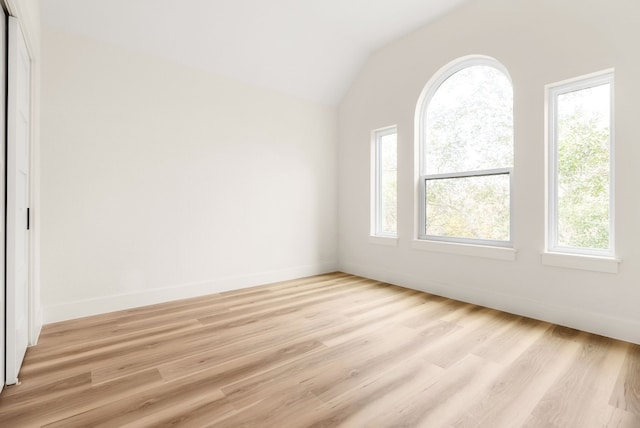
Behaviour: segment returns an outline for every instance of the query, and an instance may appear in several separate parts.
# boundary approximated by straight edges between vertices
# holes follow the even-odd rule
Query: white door
[[[30,141],[30,59],[23,35],[18,22],[15,18],[9,16],[8,49],[7,160],[7,201],[6,300],[6,359],[5,382],[9,385],[18,383],[18,374],[27,348],[28,338],[29,235],[28,228]]]
[[[3,284],[0,288],[0,382],[0,392],[5,384],[5,372],[4,368],[5,362],[5,303],[4,262],[4,245],[0,245],[0,284]],[[3,11],[0,7],[0,82],[6,82],[6,16]],[[5,109],[6,89],[4,84],[0,83],[0,136],[0,142],[4,143],[4,139],[6,127],[5,118]],[[5,167],[4,144],[0,144],[0,189],[4,188]],[[4,200],[0,204],[0,225],[4,225]],[[0,244],[4,243],[4,228],[0,226]],[[5,193],[0,190],[0,196]]]

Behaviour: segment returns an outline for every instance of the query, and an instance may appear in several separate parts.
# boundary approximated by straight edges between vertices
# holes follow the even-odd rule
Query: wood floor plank
[[[123,347],[123,344],[140,339],[151,339],[155,337],[164,337],[168,335],[177,333],[182,334],[191,330],[195,330],[203,325],[196,320],[192,319],[187,321],[175,322],[167,325],[163,324],[153,328],[137,330],[125,335],[116,334],[103,336],[93,337],[82,343],[68,343],[63,353],[59,348],[40,349],[36,347],[29,350],[29,354],[26,358],[29,363],[23,373],[26,374],[30,372],[34,374],[43,367],[50,369],[55,360],[62,360],[66,361],[70,358],[77,358],[81,356],[96,355],[102,353],[108,349],[115,349]]]
[[[87,427],[118,428],[132,423],[137,426],[153,426],[157,421],[181,412],[187,412],[192,408],[206,403],[210,406],[224,399],[224,394],[218,389],[211,388],[204,382],[188,385],[177,387],[167,384],[158,385],[153,391],[139,394],[135,397],[127,397],[57,421],[45,426],[53,428],[76,428]]]
[[[274,320],[268,319],[263,323],[234,324],[232,328],[228,326],[220,331],[213,330],[207,335],[196,335],[174,340],[161,346],[153,348],[153,352],[149,352],[149,348],[133,351],[119,358],[112,359],[108,364],[103,365],[99,368],[92,371],[94,383],[109,381],[136,371],[158,366],[158,361],[162,361],[163,367],[168,363],[182,360],[190,355],[232,348],[234,345],[254,352],[266,343],[272,346],[274,337],[271,333],[274,328],[282,323],[282,319],[277,318]],[[294,332],[283,327],[285,336],[292,339],[300,332],[301,324],[296,324]],[[317,324],[308,323],[312,328],[327,326],[319,319]],[[289,342],[281,338],[276,343],[280,345]],[[231,352],[231,356],[238,355]]]
[[[617,341],[344,273],[333,273],[111,313],[44,326],[39,345],[28,350],[20,376],[21,384],[5,388],[0,396],[0,427],[6,427],[222,427],[299,428],[308,427],[473,427],[640,428],[640,346]]]
[[[469,322],[461,331],[460,334],[449,336],[446,340],[435,345],[431,346],[425,358],[433,363],[445,368],[454,364],[459,361],[490,338],[498,334],[509,326],[515,319],[513,315],[493,311],[486,309],[476,314],[473,322]]]
[[[217,428],[262,427],[269,427],[308,426],[308,421],[324,405],[312,393],[299,386],[290,388],[287,394],[270,394],[253,403],[249,406],[227,418],[217,421],[210,426]]]
[[[310,377],[301,382],[315,394],[324,401],[329,401],[334,397],[349,390],[361,388],[361,385],[370,383],[372,379],[382,376],[387,376],[389,372],[397,370],[409,361],[423,358],[426,343],[433,343],[440,340],[456,331],[456,326],[449,323],[442,323],[429,328],[429,334],[410,336],[410,342],[389,346],[385,345],[385,351],[378,350],[361,361],[354,359],[347,362],[338,361],[336,368],[323,370],[322,376],[315,378]]]
[[[222,389],[232,403],[238,407],[243,407],[269,394],[285,394],[288,390],[301,384],[316,385],[320,382],[318,378],[326,381],[327,377],[321,376],[331,369],[335,369],[335,361],[342,367],[349,367],[350,363],[355,365],[366,360],[376,354],[376,350],[383,340],[391,346],[405,345],[413,341],[414,335],[410,333],[394,335],[390,338],[387,331],[380,331],[360,338],[350,343],[345,343],[331,347],[327,347],[316,353],[304,359],[300,359],[288,365],[276,367],[274,369],[260,372],[223,387]],[[330,373],[329,375],[340,377],[340,373]]]
[[[244,377],[246,373],[255,370],[265,370],[270,367],[281,365],[285,362],[298,358],[323,346],[320,342],[308,341],[279,349],[271,350],[260,353],[253,353],[242,358],[238,358],[223,366],[199,372],[194,375],[181,378],[173,382],[167,382],[161,385],[157,385],[153,390],[131,397],[115,401],[101,407],[92,409],[61,421],[59,426],[101,426],[103,421],[109,421],[103,425],[117,427],[123,425],[130,419],[138,420],[151,418],[153,414],[158,412],[167,413],[167,409],[174,406],[179,407],[201,404],[203,400],[217,400],[226,396],[219,390],[222,386]]]
[[[25,401],[20,405],[4,405],[2,396],[0,399],[0,426],[14,427],[27,426],[38,426],[79,414],[91,409],[100,408],[114,400],[125,399],[146,391],[153,390],[164,383],[157,369],[153,369],[144,372],[140,372],[118,381],[104,384],[97,387],[90,387],[73,390],[66,394],[48,398],[43,400],[38,394],[32,395],[30,401]]]
[[[620,373],[609,403],[615,407],[640,417],[640,345],[632,345],[628,350],[623,368]]]
[[[379,414],[375,414],[364,426],[370,427],[389,426],[426,426],[440,426],[452,416],[461,411],[481,397],[485,389],[500,373],[502,366],[498,364],[473,355],[469,355],[444,371],[430,384],[426,384],[419,390],[406,397],[400,402],[395,403]]]
[[[590,420],[585,426],[585,428],[635,428],[640,427],[640,417],[634,414],[612,406],[610,406],[607,411],[599,412],[598,418]]]
[[[166,362],[183,358],[186,348],[190,354],[227,346],[231,340],[235,343],[252,338],[256,335],[271,340],[264,334],[265,330],[281,324],[283,318],[287,318],[294,312],[299,312],[305,316],[310,316],[315,314],[308,305],[299,304],[294,306],[289,304],[281,307],[273,307],[268,311],[261,311],[259,315],[243,313],[242,315],[228,315],[224,323],[206,324],[206,328],[196,332],[190,332],[166,343],[137,343],[132,351],[122,350],[122,355],[112,357],[109,364],[92,371],[93,380],[96,384],[112,380],[125,375],[154,366],[158,359]],[[329,300],[338,297],[331,294],[331,298],[327,297],[323,300]],[[323,325],[321,320],[316,320],[317,325]],[[211,335],[201,334],[208,331]],[[77,357],[73,364],[78,364]]]
[[[516,322],[511,324],[493,338],[485,342],[473,351],[474,354],[506,365],[513,362],[517,358],[546,332],[551,326],[550,324],[527,318],[519,317]]]
[[[610,396],[616,378],[621,369],[626,351],[627,346],[620,346],[619,342],[602,337],[590,337],[584,339],[580,350],[565,372],[557,379],[537,405],[525,423],[524,427],[531,428],[543,426],[554,426],[570,428],[582,428],[599,419],[600,412],[593,413],[594,403],[603,402]],[[571,397],[571,401],[567,401],[566,397]]]
[[[433,384],[445,370],[420,358],[407,359],[403,364],[386,371],[379,376],[368,378],[355,388],[350,389],[332,396],[322,408],[318,409],[313,416],[313,421],[307,426],[315,428],[344,426],[349,427],[364,427],[372,418],[377,418],[387,412],[399,407],[398,403],[402,403],[414,394]],[[397,421],[393,421],[394,426],[398,426]],[[380,423],[375,426],[384,426]]]
[[[289,297],[275,305],[268,303],[260,303],[247,308],[238,309],[230,315],[224,313],[198,318],[204,325],[216,325],[221,324],[225,325],[234,320],[254,319],[258,317],[262,319],[272,315],[277,315],[285,313],[291,313],[302,310],[311,306],[325,304],[331,302],[336,301],[373,290],[375,292],[375,284],[360,283],[349,287],[338,287],[327,292],[323,290],[319,290],[313,293],[303,295],[302,297]]]
[[[486,392],[478,402],[464,412],[462,416],[453,421],[452,426],[457,427],[474,427],[521,426],[554,381],[573,362],[580,347],[574,338],[581,333],[562,327],[555,327],[533,344],[529,350],[504,370],[489,387]]]
[[[49,383],[40,383],[37,390],[37,394],[38,400],[45,401],[67,396],[76,392],[88,390],[91,386],[91,373],[87,371],[76,375],[68,377],[62,380],[55,380]],[[0,404],[4,407],[16,409],[20,406],[28,406],[32,403],[34,395],[32,390],[23,388],[21,383],[20,388],[13,387],[5,388],[5,390],[0,398]]]
[[[430,310],[419,313],[407,318],[406,320],[402,321],[403,325],[414,328],[421,328],[427,323],[431,322],[434,320],[440,320],[446,317],[446,321],[455,322],[465,316],[474,306],[461,302],[427,294],[428,299],[426,303],[430,303]]]
[[[29,365],[27,357],[20,373],[22,385],[20,390],[37,390],[42,383],[48,383],[58,380],[63,380],[67,377],[90,371],[95,367],[97,362],[112,362],[114,358],[136,352],[140,349],[144,349],[144,354],[151,353],[160,348],[165,347],[167,341],[175,340],[181,343],[192,343],[198,340],[204,341],[206,338],[199,338],[201,333],[195,333],[193,328],[188,328],[189,333],[180,330],[158,336],[150,335],[120,342],[114,345],[69,355],[69,351],[64,351],[62,357],[52,356],[49,363]]]
[[[197,428],[216,427],[218,422],[239,413],[239,411],[228,403],[225,398],[212,401],[206,401],[200,405],[174,409],[169,416],[158,415],[154,415],[153,419],[149,418],[143,423],[143,421],[138,420],[123,426],[130,428],[138,428],[146,426],[156,428],[174,427],[187,428]]]

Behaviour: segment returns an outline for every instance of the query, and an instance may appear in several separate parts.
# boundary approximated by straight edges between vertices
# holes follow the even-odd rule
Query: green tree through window
[[[481,60],[473,59],[456,65],[435,82],[423,105],[421,136],[422,151],[423,219],[421,230],[421,238],[501,245],[509,245],[511,237],[511,212],[510,205],[511,177],[513,162],[513,92],[510,79],[497,62],[485,58]]]
[[[610,151],[611,141],[610,135],[611,121],[611,83],[595,81],[593,85],[576,89],[570,87],[557,89],[553,99],[554,123],[555,127],[552,156],[555,156],[555,167],[552,194],[556,195],[552,203],[555,207],[555,217],[551,219],[553,229],[552,245],[557,248],[571,248],[601,251],[609,251],[611,247],[611,205],[610,196],[611,182],[610,173],[611,155]]]
[[[394,126],[374,131],[374,143],[373,147],[374,153],[374,162],[373,166],[374,172],[373,180],[374,185],[373,194],[373,221],[372,234],[376,236],[393,237],[397,236],[397,130]]]

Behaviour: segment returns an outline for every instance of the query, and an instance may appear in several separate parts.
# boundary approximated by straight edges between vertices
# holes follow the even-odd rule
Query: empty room
[[[0,0],[0,132],[4,137],[0,157],[2,273],[4,293],[0,293],[0,427],[335,427],[640,428],[640,246],[633,240],[640,239],[640,109],[640,1],[631,0]]]

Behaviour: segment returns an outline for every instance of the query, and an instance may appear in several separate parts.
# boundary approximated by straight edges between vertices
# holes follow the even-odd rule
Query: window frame
[[[545,90],[545,103],[546,111],[545,118],[547,130],[546,134],[547,186],[546,237],[546,253],[556,253],[570,255],[603,257],[608,258],[615,258],[615,123],[615,69],[607,69],[601,71],[546,85]],[[610,84],[609,106],[610,110],[609,141],[609,249],[602,249],[564,246],[558,245],[558,202],[557,179],[558,166],[557,115],[558,97],[564,94],[600,86]]]
[[[507,247],[513,247],[513,242],[512,238],[513,232],[513,223],[511,219],[513,208],[513,199],[511,196],[511,190],[513,187],[513,167],[500,168],[480,170],[466,171],[453,173],[427,174],[420,176],[420,194],[421,202],[419,206],[419,214],[421,222],[420,231],[426,231],[426,191],[427,181],[432,180],[458,178],[467,178],[505,175],[509,175],[509,206],[510,216],[509,233],[510,239],[505,241],[476,238],[452,237],[448,236],[432,235],[424,233],[419,233],[417,238],[422,240],[437,241],[486,246]]]
[[[397,229],[398,225],[396,220],[396,233],[387,232],[383,230],[382,201],[381,195],[382,189],[382,170],[381,147],[383,137],[396,134],[396,184],[397,182],[397,139],[398,133],[396,125],[393,125],[373,130],[371,134],[372,146],[371,154],[372,156],[371,167],[372,172],[371,177],[371,219],[370,236],[373,237],[397,239],[398,234]],[[397,204],[397,188],[396,186],[396,206]]]
[[[474,66],[489,66],[501,72],[509,81],[513,90],[512,79],[506,67],[492,57],[480,55],[471,55],[453,61],[440,69],[425,86],[419,99],[416,111],[417,155],[416,167],[418,178],[417,195],[418,205],[416,227],[417,241],[435,241],[444,243],[467,244],[475,246],[513,248],[514,236],[514,223],[513,219],[514,207],[513,189],[514,185],[514,169],[515,155],[511,167],[503,167],[491,169],[467,171],[459,171],[454,173],[434,174],[429,174],[425,172],[426,128],[426,115],[430,102],[443,83],[459,71]],[[447,178],[466,178],[482,176],[499,175],[509,175],[509,240],[494,240],[477,238],[455,237],[426,234],[426,211],[427,207],[426,192],[426,184],[428,180]],[[515,131],[513,118],[512,127],[514,135],[513,148],[515,154]]]

